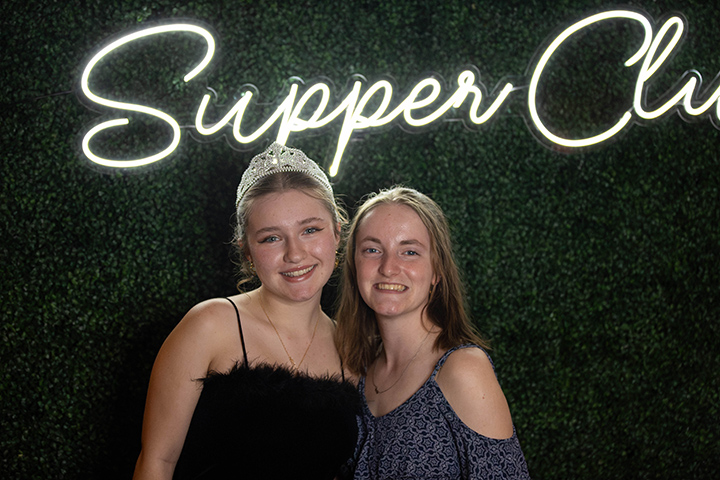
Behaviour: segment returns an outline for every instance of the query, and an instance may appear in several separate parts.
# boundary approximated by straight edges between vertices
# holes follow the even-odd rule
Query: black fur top
[[[174,479],[332,479],[341,473],[341,469],[354,451],[357,434],[356,415],[361,407],[359,394],[354,384],[335,378],[316,378],[292,373],[287,368],[267,365],[249,366],[239,363],[227,373],[212,372],[203,381],[204,385],[190,425],[185,443],[175,471]]]

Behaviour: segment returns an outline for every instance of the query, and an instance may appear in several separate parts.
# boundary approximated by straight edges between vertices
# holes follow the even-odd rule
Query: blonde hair
[[[338,350],[349,369],[357,374],[365,374],[365,369],[372,363],[380,348],[381,340],[374,313],[361,297],[357,282],[357,268],[355,262],[356,233],[360,224],[368,213],[380,205],[404,205],[415,211],[427,229],[431,240],[431,260],[438,282],[432,290],[425,311],[430,321],[442,329],[435,342],[434,348],[445,350],[464,343],[473,343],[487,348],[488,344],[474,329],[466,312],[464,287],[453,253],[451,237],[447,220],[439,206],[427,196],[411,188],[398,186],[370,195],[358,210],[349,227],[345,247],[344,261],[337,314],[336,342]]]

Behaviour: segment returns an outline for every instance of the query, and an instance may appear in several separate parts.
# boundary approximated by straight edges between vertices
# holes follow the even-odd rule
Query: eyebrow
[[[358,243],[366,242],[381,243],[379,239],[375,238],[376,237],[365,236],[364,238],[360,239],[358,239]]]
[[[408,239],[410,240],[404,240],[400,242],[400,245],[417,245],[424,246],[424,244],[418,240],[412,239]]]
[[[320,217],[309,217],[296,223],[299,226],[303,226],[305,225],[319,222],[322,223],[326,222],[326,220]],[[256,235],[260,235],[273,232],[280,230],[280,227],[276,226],[270,226],[259,229],[255,233]]]
[[[306,219],[299,222],[298,221],[298,225],[305,225],[311,223],[321,222],[325,222],[327,220],[320,217],[310,217]]]
[[[409,245],[413,245],[426,246],[418,240],[414,239],[404,240],[400,241],[400,245],[403,246]],[[382,243],[378,238],[367,236],[362,239],[358,240],[358,243],[368,242],[381,244]]]

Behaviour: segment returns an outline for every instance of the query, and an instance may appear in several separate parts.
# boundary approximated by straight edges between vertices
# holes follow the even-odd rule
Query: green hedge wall
[[[327,78],[340,96],[353,75],[360,73],[372,81],[391,77],[401,91],[432,71],[452,85],[463,67],[476,65],[489,91],[508,76],[522,81],[535,54],[564,25],[612,5],[599,1],[305,1],[39,1],[2,3],[0,78],[2,113],[0,292],[0,478],[130,478],[138,452],[144,398],[153,358],[166,335],[193,304],[208,297],[232,294],[235,287],[229,245],[234,189],[246,164],[265,142],[240,152],[222,140],[195,142],[186,128],[177,154],[135,173],[92,168],[79,152],[80,137],[103,114],[85,107],[76,94],[79,76],[90,55],[113,34],[170,19],[192,19],[213,27],[220,50],[202,79],[185,85],[180,79],[199,48],[196,40],[160,41],[143,45],[97,77],[99,89],[171,112],[184,125],[192,125],[193,113],[206,85],[218,92],[219,111],[233,103],[243,84],[257,85],[261,102],[250,122],[265,119],[295,75],[307,80]],[[720,133],[707,118],[687,124],[676,115],[633,128],[610,146],[578,154],[558,153],[536,142],[524,118],[524,94],[521,90],[489,125],[471,130],[453,121],[411,135],[397,126],[354,136],[346,152],[335,187],[350,208],[365,193],[401,182],[433,195],[449,215],[476,323],[494,344],[492,353],[534,479],[660,478],[713,479],[720,454],[720,291],[720,165],[717,148]],[[634,82],[631,71],[617,66],[637,42],[637,29],[603,25],[571,44],[541,88],[542,110],[558,129],[576,134],[596,130],[627,108]],[[708,80],[720,71],[718,12],[711,2],[649,0],[630,4],[657,19],[670,12],[682,12],[690,25],[683,44],[652,84],[650,97],[671,88],[686,70],[696,69]],[[156,150],[168,138],[155,125],[142,123],[130,136],[108,138],[103,149],[129,154]],[[328,166],[340,129],[337,125],[312,135],[294,134],[288,141]],[[324,302],[331,309],[334,289],[330,286]]]

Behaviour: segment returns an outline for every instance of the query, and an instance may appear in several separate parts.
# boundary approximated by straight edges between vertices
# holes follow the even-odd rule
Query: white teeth
[[[314,267],[315,266],[312,266],[305,269],[295,271],[291,272],[281,273],[285,276],[290,277],[296,277],[301,276],[311,271]]]
[[[408,287],[402,286],[404,285],[390,284],[377,284],[377,288],[381,290],[403,291]]]

